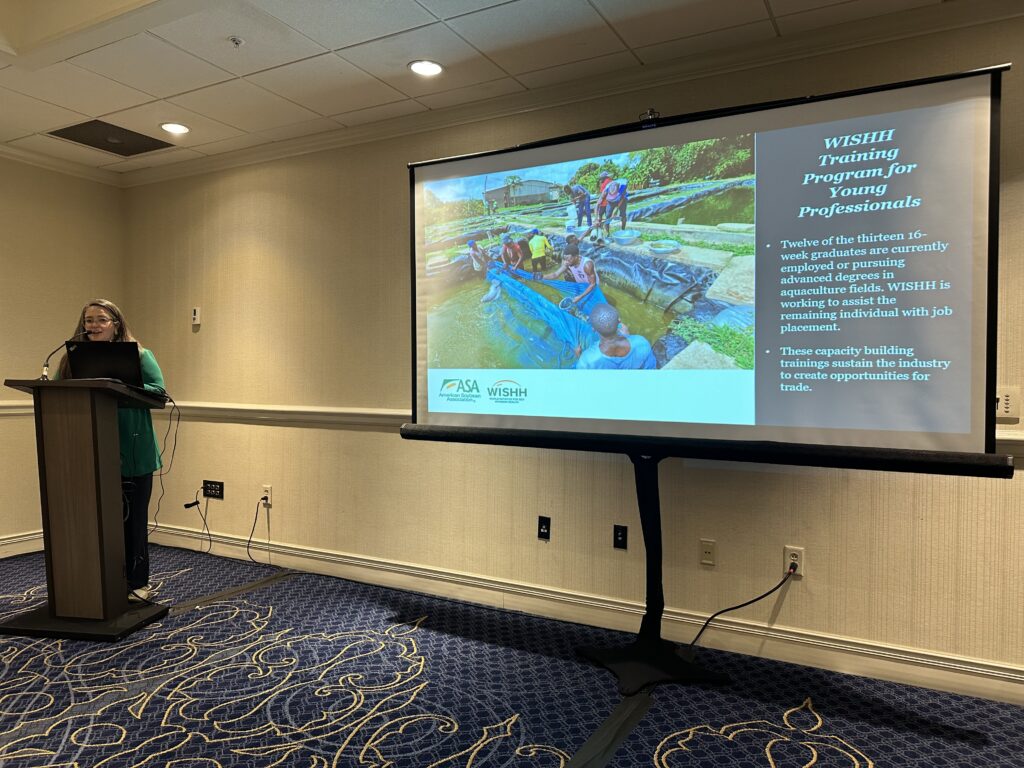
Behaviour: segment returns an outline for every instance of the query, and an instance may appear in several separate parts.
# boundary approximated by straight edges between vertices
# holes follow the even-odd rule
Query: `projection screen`
[[[923,81],[656,121],[471,156],[411,164],[414,336],[414,423],[425,426],[525,430],[616,438],[700,439],[974,453],[994,451],[994,290],[996,255],[998,68]]]

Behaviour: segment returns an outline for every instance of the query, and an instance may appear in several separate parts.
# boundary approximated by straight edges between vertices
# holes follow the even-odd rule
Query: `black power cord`
[[[268,496],[264,495],[258,501],[256,507],[253,524],[247,543],[246,550],[248,558],[255,563],[260,563],[252,555],[250,550],[258,521],[260,504],[269,501]],[[267,509],[267,530],[268,534],[267,543],[267,555],[268,557],[267,564],[270,564],[270,523],[269,506]]]
[[[695,647],[701,636],[715,618],[722,614],[743,608],[766,598],[781,588],[792,576],[796,574],[798,567],[797,563],[792,562],[782,580],[770,590],[759,596],[740,604],[730,607],[722,609],[713,614],[706,620],[697,634],[689,644],[689,647]]]
[[[200,535],[202,536],[202,532],[205,531],[208,543],[208,547],[205,551],[206,554],[212,552],[212,533],[209,528],[208,523],[208,513],[209,497],[206,497],[204,503],[202,510],[200,513],[203,523],[203,528]],[[200,552],[204,552],[201,540]]]
[[[186,509],[193,508],[197,508],[203,524],[200,534],[200,553],[207,553],[212,552],[212,534],[208,526],[208,510],[209,498],[205,498],[205,505],[200,509],[201,502],[199,500],[199,494],[202,489],[197,489],[195,493],[194,501],[187,503],[182,506]],[[205,532],[209,547],[208,549],[204,549],[203,544],[202,537]]]
[[[167,394],[163,393],[172,405],[167,427],[162,440],[160,452],[162,458],[166,452],[168,437],[171,431],[171,423],[174,419],[174,436],[170,459],[166,468],[156,474],[159,483],[160,491],[157,501],[153,524],[149,531],[151,535],[159,526],[158,520],[162,500],[165,494],[165,488],[163,480],[164,475],[169,474],[173,465],[178,439],[178,433],[180,426],[181,412],[175,401]]]

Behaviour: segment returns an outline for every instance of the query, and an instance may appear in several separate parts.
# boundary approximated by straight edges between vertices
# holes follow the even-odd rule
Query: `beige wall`
[[[95,295],[116,299],[123,294],[124,224],[124,191],[0,158],[0,234],[0,315],[3,319],[4,340],[0,345],[0,378],[38,378],[45,355],[72,332],[83,303]],[[14,390],[2,389],[0,397],[0,539],[40,529],[37,470],[32,420],[17,408],[30,400]],[[60,354],[53,357],[53,368],[61,360]]]
[[[410,405],[409,235],[407,162],[495,148],[629,120],[651,105],[668,114],[852,88],[979,67],[1020,58],[1024,22],[1018,20],[657,87],[644,91],[127,190],[126,300],[145,343],[156,351],[174,397],[183,402],[304,406],[310,409],[408,409]],[[260,424],[260,410],[239,418],[194,406],[180,428],[174,469],[168,477],[159,521],[173,530],[199,527],[196,513],[182,509],[204,478],[227,482],[227,500],[210,504],[210,526],[223,540],[248,536],[261,483],[273,483],[272,537],[280,560],[565,616],[635,627],[636,614],[621,613],[643,599],[642,561],[631,465],[621,456],[401,441],[392,427],[347,427],[345,418],[321,424]],[[673,634],[689,638],[696,629],[687,620],[760,593],[778,578],[784,543],[807,547],[808,578],[732,620],[733,633],[709,634],[708,643],[843,667],[814,653],[832,643],[867,652],[956,667],[962,657],[1006,674],[1024,673],[1024,528],[1020,523],[1022,480],[1001,481],[669,460],[660,467],[666,546],[665,581]],[[1024,358],[1017,332],[1022,326],[1020,249],[1022,245],[1024,82],[1015,70],[1004,79],[999,380],[1019,384]],[[696,554],[698,537],[717,538],[720,565],[702,570]],[[611,525],[629,523],[633,542],[628,554],[610,549]],[[550,545],[535,540],[536,515],[552,515],[554,532]],[[771,646],[769,624],[786,636],[790,652]],[[193,305],[203,307],[203,326],[194,332],[187,318]]]

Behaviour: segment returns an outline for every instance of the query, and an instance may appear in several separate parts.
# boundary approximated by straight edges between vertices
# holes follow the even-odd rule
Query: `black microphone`
[[[61,348],[65,346],[66,342],[63,342],[49,354],[44,361],[42,373],[38,380],[46,381],[49,380],[48,369],[49,371],[49,362],[53,355],[57,353]],[[71,341],[83,336],[87,336],[91,333],[88,331],[83,331],[69,338],[67,341]]]

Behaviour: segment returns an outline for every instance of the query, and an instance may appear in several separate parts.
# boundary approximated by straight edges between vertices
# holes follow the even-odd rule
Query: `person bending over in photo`
[[[487,253],[473,240],[469,240],[467,244],[469,248],[469,256],[474,271],[478,277],[485,279],[489,260]]]
[[[536,228],[531,230],[531,237],[529,241],[529,247],[531,255],[530,269],[535,275],[541,272],[547,265],[547,261],[549,256],[553,255],[554,251],[553,247],[548,239]]]
[[[601,303],[595,306],[590,314],[589,320],[591,325],[601,338],[581,353],[575,367],[579,369],[656,369],[656,361],[650,343],[641,335],[629,335],[626,329],[620,327],[618,311],[608,304]]]
[[[500,254],[500,259],[504,267],[509,270],[519,269],[522,264],[524,257],[520,247],[514,242],[509,234],[503,234],[501,237],[502,248]]]
[[[583,284],[587,286],[581,293],[572,298],[573,305],[578,305],[595,290],[599,282],[599,278],[593,260],[581,257],[577,238],[573,235],[569,235],[566,239],[566,245],[563,251],[561,266],[554,272],[537,277],[537,279],[554,280],[567,273],[574,282]]]
[[[609,181],[602,189],[599,205],[599,210],[603,210],[603,222],[606,233],[610,234],[610,221],[617,214],[621,223],[621,229],[625,229],[627,225],[627,202],[628,194],[627,189],[628,183],[626,179],[622,178]]]
[[[585,216],[589,228],[592,226],[592,219],[591,196],[588,190],[580,184],[565,185],[563,189],[575,205],[577,216],[576,226],[580,227]]]
[[[122,514],[124,525],[125,558],[129,600],[136,602],[148,600],[151,593],[148,545],[148,510],[152,493],[153,473],[163,466],[150,409],[119,406],[117,410],[120,447],[120,466],[122,493]],[[136,341],[121,310],[113,303],[104,299],[90,300],[83,308],[73,338],[84,335],[91,342]],[[162,372],[152,351],[139,344],[143,386],[148,391],[166,394]],[[60,363],[58,378],[72,378],[66,354]]]

